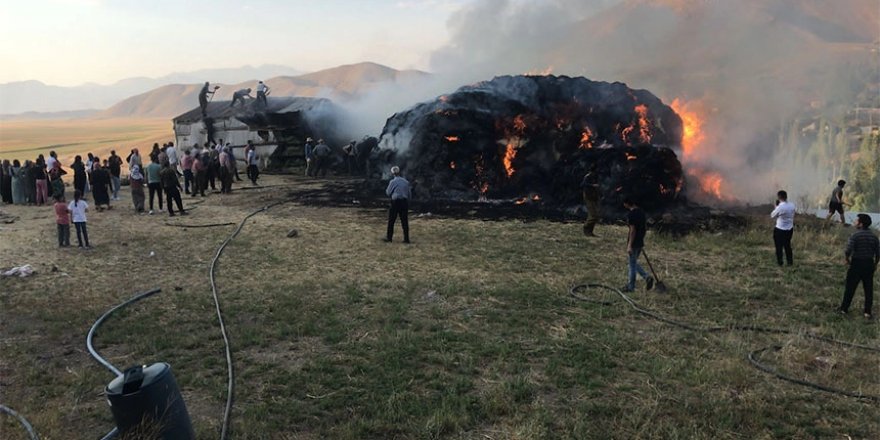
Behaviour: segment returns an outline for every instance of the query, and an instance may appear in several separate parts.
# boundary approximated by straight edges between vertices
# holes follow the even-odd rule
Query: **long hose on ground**
[[[0,413],[4,413],[9,415],[17,419],[18,421],[26,431],[32,440],[39,440],[39,437],[34,429],[27,419],[12,409],[4,405],[0,404]]]
[[[87,349],[92,357],[111,372],[118,377],[122,375],[122,371],[117,368],[99,354],[95,349],[92,341],[96,331],[103,322],[112,314],[116,311],[129,305],[161,292],[161,288],[155,288],[145,292],[137,294],[128,300],[115,306],[107,311],[100,317],[95,322],[90,329],[87,335],[86,342]],[[118,428],[114,428],[100,439],[105,440],[115,438],[118,434]]]
[[[229,432],[229,423],[232,407],[234,391],[234,375],[230,344],[220,305],[216,283],[215,274],[218,261],[225,248],[241,231],[246,222],[252,217],[273,207],[288,202],[288,200],[273,203],[258,209],[252,212],[242,219],[237,228],[220,245],[210,265],[209,276],[217,316],[224,342],[227,365],[228,377],[227,401],[224,412],[220,440],[226,440]]]
[[[743,331],[762,333],[793,335],[801,335],[807,338],[837,345],[873,352],[880,352],[880,348],[858,344],[809,333],[801,333],[790,330],[758,326],[734,324],[726,326],[702,327],[689,323],[674,320],[644,308],[619,289],[596,283],[586,283],[572,286],[568,292],[573,298],[583,301],[601,305],[612,305],[613,302],[586,297],[581,293],[587,289],[601,289],[614,292],[629,304],[631,308],[641,314],[662,322],[681,328],[697,332],[712,333]],[[779,351],[781,346],[775,345],[750,352],[747,357],[751,365],[782,380],[830,393],[875,402],[880,402],[880,396],[866,394],[839,389],[795,378],[784,374],[761,362],[759,355],[769,350]]]

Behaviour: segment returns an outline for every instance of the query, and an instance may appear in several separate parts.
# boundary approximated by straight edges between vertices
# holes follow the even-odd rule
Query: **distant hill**
[[[270,88],[272,96],[301,96],[306,97],[327,96],[342,101],[351,99],[381,84],[395,83],[400,84],[426,77],[428,73],[412,70],[400,71],[374,63],[367,62],[349,65],[345,65],[299,76],[281,76],[264,80]],[[124,100],[95,116],[102,118],[129,117],[172,117],[198,106],[198,95],[203,83],[185,85],[177,84],[163,86]],[[257,79],[234,84],[221,84],[213,100],[230,100],[234,91],[245,88],[254,89],[252,95],[257,95],[255,90]]]
[[[0,121],[25,120],[47,120],[70,119],[77,119],[90,117],[99,113],[102,110],[88,109],[83,110],[79,110],[52,112],[28,112],[13,114],[0,114]]]
[[[33,80],[0,84],[0,114],[13,115],[28,112],[51,112],[78,111],[85,109],[105,109],[121,100],[165,85],[176,84],[197,83],[207,78],[211,81],[233,83],[254,78],[267,78],[285,75],[296,75],[302,72],[286,66],[272,65],[264,65],[258,67],[246,66],[235,68],[206,69],[189,72],[174,73],[157,78],[139,77],[122,79],[111,85],[103,85],[90,83],[72,87],[52,86]]]

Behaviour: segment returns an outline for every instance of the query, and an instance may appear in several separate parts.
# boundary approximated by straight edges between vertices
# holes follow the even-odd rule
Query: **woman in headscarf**
[[[93,170],[91,174],[92,188],[93,195],[95,206],[98,211],[102,211],[105,205],[110,210],[110,188],[112,184],[109,172],[103,167],[100,158],[94,157]]]
[[[130,167],[130,185],[133,204],[137,213],[143,213],[145,209],[144,178],[139,164],[136,164]]]
[[[13,203],[17,205],[26,203],[24,188],[23,168],[18,160],[14,160],[12,166],[12,177],[11,186]]]
[[[127,159],[129,167],[129,169],[133,168],[136,164],[143,171],[143,164],[137,148],[133,148],[130,154]]]
[[[12,167],[8,159],[1,162],[0,167],[0,200],[5,203],[9,204],[13,203],[12,196]]]
[[[50,183],[52,190],[52,197],[54,198],[60,196],[63,198],[65,192],[62,177],[66,173],[61,167],[61,163],[57,160],[53,162],[53,166],[49,173]]]
[[[77,155],[71,167],[74,172],[74,189],[80,191],[80,193],[84,195],[86,191],[86,185],[87,181],[86,168],[81,156]]]
[[[49,203],[48,184],[48,178],[45,161],[42,154],[37,159],[36,166],[32,171],[35,177],[36,193],[36,202],[38,206]]]
[[[22,172],[24,187],[25,198],[27,204],[34,204],[36,201],[36,177],[34,174],[34,164],[31,160],[26,160]]]

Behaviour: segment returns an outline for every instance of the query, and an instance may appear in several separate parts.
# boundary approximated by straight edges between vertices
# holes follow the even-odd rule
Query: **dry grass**
[[[90,151],[102,159],[108,157],[111,150],[115,149],[119,155],[126,157],[131,148],[139,147],[142,153],[150,148],[153,143],[162,143],[174,140],[171,120],[167,119],[147,119],[120,118],[116,119],[30,120],[0,120],[0,159],[34,160],[40,153],[47,155],[49,150],[54,150],[59,154],[59,158],[65,167],[72,163],[75,155],[85,156]]]
[[[233,343],[238,380],[232,425],[236,438],[318,439],[403,438],[508,439],[583,438],[880,438],[876,406],[784,383],[748,366],[747,352],[776,343],[786,348],[765,355],[765,361],[790,374],[845,389],[880,395],[878,356],[795,337],[748,333],[702,334],[678,329],[636,314],[620,302],[608,307],[576,302],[566,294],[570,284],[588,280],[620,286],[624,280],[623,227],[601,227],[602,239],[585,240],[578,224],[448,219],[437,216],[411,219],[414,245],[381,243],[385,212],[374,210],[308,207],[293,202],[254,217],[220,260],[218,283]],[[200,438],[217,437],[225,396],[225,366],[207,281],[207,266],[216,247],[234,227],[184,230],[165,226],[166,216],[136,216],[124,206],[89,218],[94,251],[56,250],[50,212],[28,207],[2,207],[22,219],[0,231],[0,267],[29,262],[40,270],[34,278],[0,280],[2,348],[0,400],[25,414],[45,438],[95,437],[113,424],[100,392],[110,376],[84,353],[84,335],[97,315],[138,291],[160,285],[164,292],[112,318],[95,338],[100,351],[119,366],[163,360],[172,364]],[[839,299],[843,274],[839,256],[846,232],[799,229],[795,236],[795,268],[776,268],[768,224],[748,230],[690,236],[676,241],[650,234],[648,242],[662,279],[674,290],[667,296],[636,292],[635,300],[670,317],[702,324],[753,323],[813,332],[878,346],[878,325],[831,314]],[[237,222],[252,210],[287,193],[271,188],[210,197],[185,220],[189,223]],[[298,178],[269,176],[266,183],[315,184]],[[8,420],[0,420],[4,438],[20,435]],[[285,238],[291,228],[299,229],[298,238]]]

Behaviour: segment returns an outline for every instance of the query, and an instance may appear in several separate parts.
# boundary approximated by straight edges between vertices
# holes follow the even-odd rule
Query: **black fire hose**
[[[27,419],[15,411],[8,407],[4,405],[0,404],[0,413],[4,413],[9,415],[17,419],[22,426],[26,431],[32,440],[39,440],[39,437],[34,429]]]
[[[100,317],[95,322],[88,332],[86,340],[87,349],[92,357],[115,375],[120,377],[123,373],[108,361],[98,354],[93,345],[92,340],[98,328],[109,316],[117,310],[148,297],[161,292],[161,288],[155,288],[145,292],[137,294],[128,300],[114,307],[107,311]],[[114,428],[100,440],[105,440],[115,438],[118,434],[118,428]]]
[[[697,332],[712,333],[743,331],[774,334],[795,335],[799,334],[807,338],[837,345],[873,352],[880,352],[880,348],[848,342],[810,333],[802,333],[789,330],[758,326],[733,324],[726,326],[702,327],[689,323],[674,320],[643,308],[631,298],[620,290],[606,285],[594,283],[574,285],[569,291],[570,295],[578,300],[602,305],[612,305],[614,302],[595,299],[584,296],[581,292],[588,288],[604,289],[615,293],[630,305],[637,312],[654,319],[677,327]],[[760,361],[760,354],[769,350],[779,351],[782,346],[775,345],[750,352],[747,357],[751,365],[782,380],[826,392],[873,402],[880,402],[880,396],[866,394],[839,389],[795,378],[782,373]]]
[[[215,273],[217,263],[226,246],[240,233],[248,219],[275,206],[288,202],[288,200],[284,200],[267,205],[252,212],[243,218],[236,229],[221,243],[210,265],[209,276],[217,316],[225,346],[225,354],[227,363],[228,379],[227,400],[224,412],[220,440],[226,440],[229,432],[229,422],[232,408],[234,391],[234,374],[231,353],[231,348],[225,324],[223,318],[216,285]]]
[[[174,227],[189,228],[201,228],[218,227],[235,225],[237,223],[231,222],[224,223],[204,224],[199,224],[195,225],[166,222],[165,221],[165,225]]]

